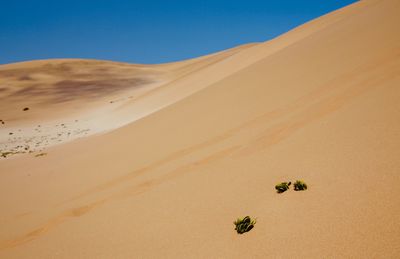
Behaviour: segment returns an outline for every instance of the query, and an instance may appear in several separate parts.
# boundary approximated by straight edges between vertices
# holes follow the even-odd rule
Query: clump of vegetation
[[[254,226],[256,223],[256,219],[252,219],[248,216],[247,216],[243,218],[238,218],[234,223],[235,227],[236,225],[235,229],[239,235],[247,232],[251,230]]]
[[[2,152],[4,151],[0,151],[0,157],[7,158],[9,156],[22,153],[23,152],[15,151],[8,151]]]
[[[27,107],[23,108],[23,111],[28,111],[29,109],[30,108]]]
[[[0,157],[6,158],[8,155],[12,154],[12,152],[4,152],[0,151]]]
[[[277,184],[275,187],[275,188],[277,191],[277,193],[282,193],[288,190],[290,185],[291,185],[291,182],[284,182]]]
[[[304,181],[298,180],[294,183],[294,190],[296,191],[300,191],[307,190],[307,188],[308,188],[306,183]]]

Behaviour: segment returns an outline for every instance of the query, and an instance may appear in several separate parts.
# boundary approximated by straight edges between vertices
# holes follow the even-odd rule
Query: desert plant
[[[5,151],[7,152],[0,151],[0,157],[6,158],[11,155],[16,154],[19,152],[15,152]]]
[[[304,181],[298,180],[294,183],[294,190],[296,191],[300,191],[307,190],[307,188],[308,188],[306,183]]]
[[[238,218],[234,223],[235,227],[236,225],[235,230],[236,230],[238,234],[242,234],[249,231],[253,228],[256,223],[256,219],[252,219],[248,216],[247,216],[243,218]]]
[[[275,187],[275,188],[277,191],[277,193],[282,193],[288,190],[290,185],[291,185],[291,182],[284,182],[277,184]]]

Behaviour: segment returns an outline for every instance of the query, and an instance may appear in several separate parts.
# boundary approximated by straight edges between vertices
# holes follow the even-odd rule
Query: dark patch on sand
[[[34,66],[30,66],[23,68],[0,69],[0,77],[5,78],[11,86],[15,83],[22,83],[18,88],[13,88],[3,97],[17,99],[17,101],[21,101],[26,98],[34,99],[38,103],[57,103],[70,101],[76,99],[88,99],[100,97],[120,91],[143,86],[155,82],[147,75],[153,75],[157,72],[144,71],[133,65],[120,63],[85,60],[80,61],[72,61],[58,62]],[[56,83],[34,80],[34,74],[44,74],[55,80],[60,79]],[[5,92],[4,88],[0,88],[0,92]]]
[[[62,102],[77,98],[78,97],[93,98],[108,95],[108,94],[127,89],[133,87],[137,87],[153,82],[147,79],[137,78],[133,78],[131,79],[117,79],[95,80],[86,81],[70,80],[64,80],[59,82],[55,84],[54,90],[52,92],[55,96],[56,101]]]

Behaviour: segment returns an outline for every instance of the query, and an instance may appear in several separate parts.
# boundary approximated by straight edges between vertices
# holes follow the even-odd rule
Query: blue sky
[[[139,0],[67,0],[0,0],[0,64],[36,59],[59,58],[87,58],[139,63],[160,63],[180,60],[203,55],[236,46],[244,43],[265,41],[285,32],[305,22],[354,2],[354,0],[202,0]]]

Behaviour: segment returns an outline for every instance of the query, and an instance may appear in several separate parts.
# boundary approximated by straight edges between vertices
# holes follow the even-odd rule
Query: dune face
[[[42,61],[26,62],[9,65],[0,66],[0,96],[2,100],[0,104],[2,124],[0,142],[0,149],[6,152],[26,153],[41,150],[57,143],[63,142],[115,127],[120,125],[101,125],[100,121],[108,110],[108,114],[120,104],[106,106],[105,103],[113,104],[126,102],[147,88],[155,87],[164,80],[165,71],[161,71],[140,66],[108,62],[77,60],[53,60],[51,61]]]
[[[0,66],[0,96],[2,100],[0,107],[2,114],[0,120],[0,151],[0,159],[26,153],[41,152],[52,146],[68,142],[75,139],[105,132],[121,127],[152,113],[205,87],[208,84],[197,84],[187,87],[187,76],[234,54],[238,51],[249,47],[245,45],[216,54],[182,62],[155,66],[137,65],[103,61],[85,60],[58,60],[25,62]]]
[[[32,139],[33,144],[22,154],[10,154],[0,160],[0,258],[400,258],[400,252],[400,102],[400,15],[400,2],[396,0],[359,2],[310,22],[271,41],[243,46],[197,59],[168,64],[143,66],[102,61],[68,60],[35,61],[0,66],[0,120],[0,150],[12,150]],[[273,187],[279,182],[306,180],[309,190],[296,192],[292,188],[279,195]],[[233,221],[247,215],[258,219],[252,230],[241,235],[236,233]],[[61,132],[72,135],[51,139]],[[74,134],[74,130],[87,132]],[[37,147],[35,141],[43,139]]]

